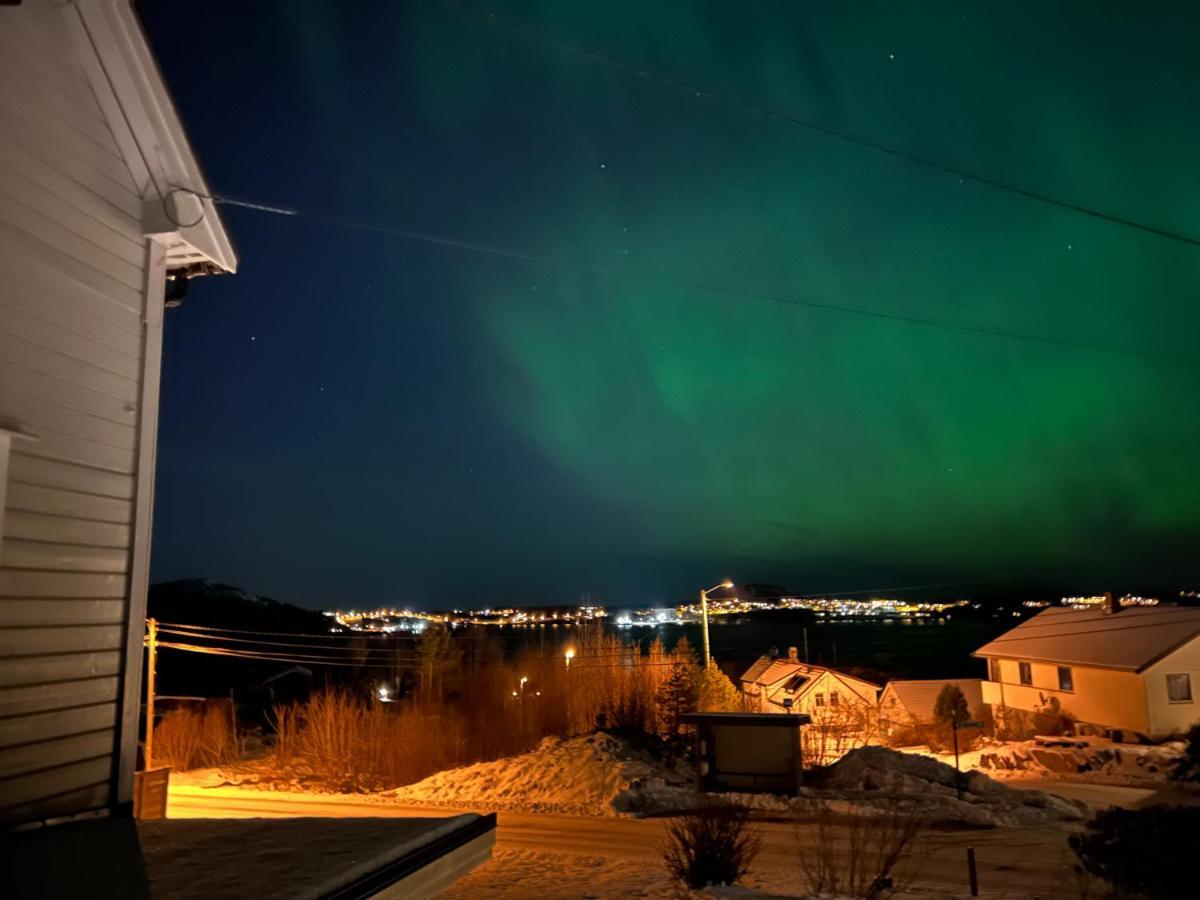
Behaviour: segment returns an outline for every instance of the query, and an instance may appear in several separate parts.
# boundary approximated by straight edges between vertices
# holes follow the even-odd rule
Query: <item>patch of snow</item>
[[[522,755],[439,772],[419,782],[381,794],[381,798],[401,804],[516,810],[545,813],[606,816],[638,812],[657,804],[656,798],[673,797],[681,791],[694,794],[691,771],[683,766],[672,769],[620,739],[602,732],[568,739],[546,738],[535,750]]]
[[[817,785],[826,793],[837,794],[840,799],[866,801],[874,805],[885,805],[904,810],[914,809],[931,818],[957,823],[986,827],[1007,826],[1025,827],[1062,822],[1074,822],[1087,818],[1087,805],[1040,791],[1015,791],[978,771],[964,772],[962,778],[962,800],[957,797],[955,768],[930,757],[905,753],[878,746],[867,746],[852,751],[823,773]]]
[[[1025,741],[988,741],[971,750],[960,753],[960,765],[963,770],[981,770],[994,779],[1023,779],[1056,780],[1130,786],[1159,786],[1170,782],[1173,771],[1187,744],[1178,741],[1152,745],[1115,743],[1100,737],[1038,738]],[[900,747],[901,752],[930,757],[953,766],[954,753],[936,752],[925,746]]]

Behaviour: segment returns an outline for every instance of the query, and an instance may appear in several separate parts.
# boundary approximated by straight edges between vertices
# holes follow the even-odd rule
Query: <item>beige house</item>
[[[789,647],[786,659],[767,654],[758,660],[742,675],[741,688],[751,707],[759,712],[779,714],[795,713],[806,715],[810,721],[802,732],[803,754],[806,764],[825,765],[835,761],[847,752],[870,741],[878,725],[877,702],[880,689],[877,685],[836,670],[799,662],[797,648]]]
[[[932,725],[935,720],[934,710],[938,696],[947,685],[955,685],[961,690],[966,700],[968,709],[973,716],[982,703],[982,679],[962,679],[912,680],[895,680],[888,682],[880,696],[879,707],[880,724],[885,734],[891,735],[904,729]]]
[[[762,712],[789,712],[810,714],[814,719],[829,715],[832,711],[853,708],[875,709],[880,687],[874,684],[835,670],[799,661],[797,647],[789,647],[786,659],[764,654],[741,677],[742,694],[754,701],[752,705]]]
[[[1121,608],[1112,602],[1104,608],[1081,610],[1057,607],[1048,608],[976,651],[974,655],[988,660],[988,680],[983,683],[983,700],[997,710],[1018,710],[1031,713],[1061,711],[1085,726],[1107,732],[1130,732],[1157,738],[1182,733],[1200,719],[1196,696],[1200,672],[1200,607],[1160,606]]]

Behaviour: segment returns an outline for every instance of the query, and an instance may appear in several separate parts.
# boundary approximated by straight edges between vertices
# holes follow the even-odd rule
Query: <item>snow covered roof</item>
[[[904,680],[890,681],[885,688],[880,705],[884,707],[890,706],[890,699],[894,696],[907,714],[917,721],[932,721],[937,697],[945,686],[949,684],[957,685],[963,693],[968,705],[968,710],[974,711],[982,702],[981,679],[970,679]]]
[[[1096,609],[1079,610],[1062,607],[1047,608],[976,651],[975,656],[1063,663],[1140,672],[1172,651],[1200,636],[1200,607],[1160,606],[1128,607],[1115,614]]]
[[[764,686],[773,685],[791,676],[801,675],[812,677],[828,670],[824,667],[816,666],[789,659],[764,655],[757,660],[741,677],[741,681],[754,683]]]
[[[762,655],[741,677],[741,681],[752,682],[758,682],[761,676],[778,658],[767,655]]]

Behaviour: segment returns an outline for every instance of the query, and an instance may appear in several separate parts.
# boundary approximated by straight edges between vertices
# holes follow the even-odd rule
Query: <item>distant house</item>
[[[955,685],[962,691],[972,716],[982,703],[982,679],[897,680],[889,681],[880,696],[879,707],[880,724],[885,734],[891,735],[907,728],[927,726],[935,723],[934,711],[938,696],[947,685]]]
[[[1196,692],[1200,687],[1200,607],[1156,606],[1121,608],[1112,601],[1102,609],[1047,608],[976,651],[975,656],[988,660],[988,678],[983,684],[983,700],[992,706],[999,722],[1007,710],[1025,714],[1060,712],[1070,716],[1089,729],[1104,732],[1130,732],[1155,738],[1182,733],[1200,718]]]
[[[867,708],[874,710],[880,689],[878,685],[832,669],[799,661],[797,647],[789,647],[786,659],[771,655],[761,656],[741,677],[741,689],[753,707],[762,712],[789,712],[810,714],[817,720],[835,710],[853,708]]]

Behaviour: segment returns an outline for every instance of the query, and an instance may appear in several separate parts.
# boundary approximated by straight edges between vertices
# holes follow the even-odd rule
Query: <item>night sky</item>
[[[725,577],[816,591],[962,581],[1088,589],[1197,586],[1200,581],[1200,248],[1023,198],[850,144],[571,52],[566,44],[1068,201],[1200,238],[1200,5],[1157,4],[545,2],[141,2],[148,33],[215,193],[304,210],[295,218],[226,207],[224,217],[242,258],[239,274],[195,281],[183,308],[168,313],[153,560],[155,579],[201,575],[317,607],[392,600],[434,607],[467,602],[672,602]],[[773,302],[766,295],[1092,345],[1081,349]],[[333,225],[319,216],[427,234],[557,261],[529,262]]]

